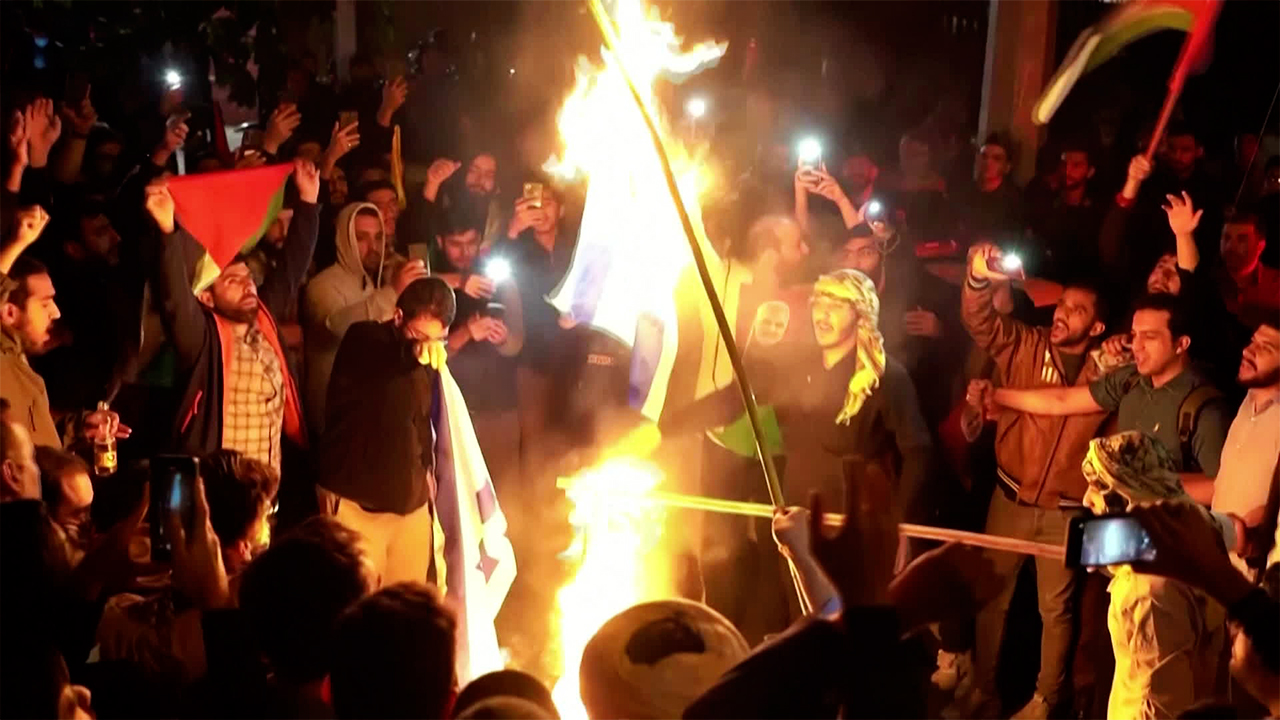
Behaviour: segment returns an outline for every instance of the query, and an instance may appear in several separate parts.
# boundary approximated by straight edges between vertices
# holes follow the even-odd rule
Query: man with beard
[[[1021,188],[1016,186],[1010,176],[1012,168],[1012,145],[1006,137],[993,132],[978,149],[975,158],[973,182],[959,187],[953,197],[953,213],[959,235],[966,238],[1012,235],[1019,236],[1024,232],[1025,213]]]
[[[323,428],[325,400],[332,365],[345,332],[354,323],[367,320],[386,321],[393,315],[396,297],[413,281],[428,276],[422,260],[411,260],[401,264],[393,272],[387,265],[387,239],[379,209],[371,203],[348,204],[338,215],[336,240],[337,262],[320,273],[308,283],[302,300],[301,315],[305,328],[306,364],[306,408],[308,424],[313,433],[319,434]]]
[[[1088,394],[1088,384],[1103,375],[1095,345],[1105,328],[1106,300],[1096,286],[1084,283],[1069,283],[1060,297],[1051,327],[1033,327],[996,311],[993,300],[995,283],[1009,278],[999,270],[1001,251],[992,244],[980,244],[971,249],[968,277],[963,289],[962,318],[975,343],[991,357],[1006,387],[1072,389]],[[1107,416],[1099,408],[1089,413],[1063,419],[1028,413],[1004,413],[999,416],[996,437],[997,482],[987,514],[986,533],[1027,540],[1060,543],[1071,518],[1078,513],[1087,487],[1079,468],[1090,439],[1095,436]],[[1045,717],[1063,698],[1072,639],[1073,611],[1070,600],[1078,578],[1057,560],[1036,559],[1037,593],[1042,623],[1040,670],[1033,699],[1014,717]],[[974,691],[963,717],[986,716],[996,710],[996,677],[1006,618],[1020,569],[1028,556],[1005,553],[990,554],[1004,583],[1000,594],[977,615]],[[968,402],[979,405],[991,381],[971,381]]]
[[[1242,355],[1236,380],[1248,391],[1228,432],[1222,451],[1220,468],[1213,486],[1212,510],[1238,515],[1246,528],[1242,534],[1248,541],[1242,555],[1232,554],[1233,565],[1250,575],[1254,572],[1245,562],[1258,554],[1264,561],[1271,539],[1267,530],[1274,532],[1274,526],[1267,527],[1277,518],[1267,516],[1269,496],[1275,492],[1277,463],[1280,453],[1280,319],[1273,314],[1268,320],[1260,324]]]
[[[1090,150],[1084,143],[1065,144],[1060,156],[1059,175],[1061,182],[1058,192],[1032,209],[1030,220],[1031,229],[1039,244],[1038,251],[1043,254],[1039,276],[1057,279],[1079,275],[1097,263],[1096,238],[1102,222],[1101,206],[1094,202],[1090,192],[1090,181],[1095,173]]]
[[[174,222],[174,201],[164,181],[146,187],[146,208],[162,234],[152,287],[161,308],[165,331],[177,354],[179,379],[177,387],[184,387],[174,428],[173,446],[190,455],[205,455],[220,449],[235,450],[280,472],[285,437],[301,448],[306,442],[300,399],[280,342],[275,316],[296,300],[298,289],[311,260],[317,238],[319,175],[314,164],[295,160],[293,179],[300,194],[282,258],[259,290],[253,281],[248,265],[239,256],[230,262],[208,288],[192,293],[192,269],[205,251],[188,232]],[[305,509],[305,493],[299,493],[300,509]]]
[[[866,209],[875,191],[875,182],[879,174],[879,168],[866,152],[857,151],[848,155],[841,167],[839,181],[827,172],[825,167],[815,168],[802,167],[796,171],[794,182],[795,192],[795,214],[802,226],[808,229],[809,221],[808,194],[814,194],[825,198],[833,203],[840,214],[846,229],[852,228],[866,219]]]
[[[487,251],[501,235],[501,213],[497,203],[497,178],[498,166],[496,155],[487,151],[475,153],[465,165],[447,158],[437,159],[430,165],[422,196],[428,203],[428,218],[435,219],[446,213],[481,219],[479,251]],[[465,167],[460,183],[456,179],[458,170]],[[433,234],[438,234],[438,228],[429,228]]]
[[[323,509],[358,534],[364,555],[382,586],[404,581],[425,582],[433,555],[433,506],[436,491],[435,466],[437,435],[433,406],[439,399],[447,333],[456,310],[454,292],[439,278],[423,278],[412,283],[399,295],[393,317],[387,322],[363,321],[349,327],[334,362],[326,405],[325,433],[319,447],[319,485],[331,494]]]

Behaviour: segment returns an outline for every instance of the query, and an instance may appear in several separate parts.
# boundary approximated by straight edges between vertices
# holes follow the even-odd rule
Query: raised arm
[[[285,242],[281,263],[265,279],[259,290],[259,296],[270,312],[278,318],[295,298],[308,269],[315,249],[319,226],[319,207],[317,203],[319,192],[319,174],[315,164],[298,158],[295,162],[293,178],[299,192],[300,203],[296,208]]]
[[[988,243],[980,243],[969,250],[968,273],[962,291],[961,319],[966,329],[977,345],[983,349],[997,364],[1003,374],[1008,375],[1014,354],[1034,334],[1034,330],[1024,323],[997,311],[994,300],[995,292],[994,285],[996,280],[1008,280],[1009,276],[995,269],[1002,256],[998,247]]]
[[[162,235],[159,245],[152,290],[159,305],[166,334],[174,345],[183,367],[193,366],[203,351],[206,340],[205,323],[205,312],[192,291],[191,268],[204,251],[190,234],[176,225],[174,218],[174,202],[166,183],[159,180],[146,188],[146,207]]]
[[[1181,196],[1167,195],[1168,204],[1164,206],[1171,230],[1175,235],[1178,267],[1189,272],[1194,272],[1199,263],[1200,257],[1194,234],[1203,214],[1203,209],[1197,210],[1192,206],[1192,198],[1184,191]]]

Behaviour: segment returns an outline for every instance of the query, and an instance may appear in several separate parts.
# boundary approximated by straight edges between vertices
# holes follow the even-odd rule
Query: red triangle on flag
[[[168,178],[168,187],[173,198],[177,220],[207,251],[219,268],[224,268],[238,253],[258,242],[282,205],[285,182],[293,169],[293,164],[278,164],[247,169],[209,172]]]

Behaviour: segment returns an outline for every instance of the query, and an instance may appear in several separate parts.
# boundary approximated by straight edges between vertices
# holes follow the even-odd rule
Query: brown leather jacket
[[[998,418],[995,445],[1000,481],[1009,489],[1015,491],[1020,502],[1048,508],[1079,505],[1087,486],[1080,469],[1090,439],[1095,437],[1107,417],[1105,412],[1063,417],[1042,416],[1006,410]],[[1005,386],[1013,388],[1059,387],[1066,385],[1059,351],[1049,343],[1049,328],[1030,326],[1011,317],[999,314],[993,306],[991,285],[976,287],[966,279],[962,297],[962,319],[973,340],[993,358]],[[1097,349],[1088,353],[1075,384],[1085,385],[1104,374],[1098,363]]]

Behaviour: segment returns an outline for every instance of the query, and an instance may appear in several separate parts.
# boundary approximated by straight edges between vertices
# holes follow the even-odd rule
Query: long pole
[[[752,431],[757,453],[763,469],[771,503],[776,508],[784,507],[784,502],[776,467],[765,443],[763,426],[759,418],[758,409],[742,359],[732,333],[732,328],[716,293],[715,288],[692,223],[681,197],[660,132],[644,101],[626,68],[618,51],[617,33],[612,20],[598,0],[587,0],[588,7],[603,36],[606,46],[613,55],[616,66],[624,79],[648,129],[662,168],[665,180],[688,241],[703,288],[711,307],[720,335],[724,342]]]

